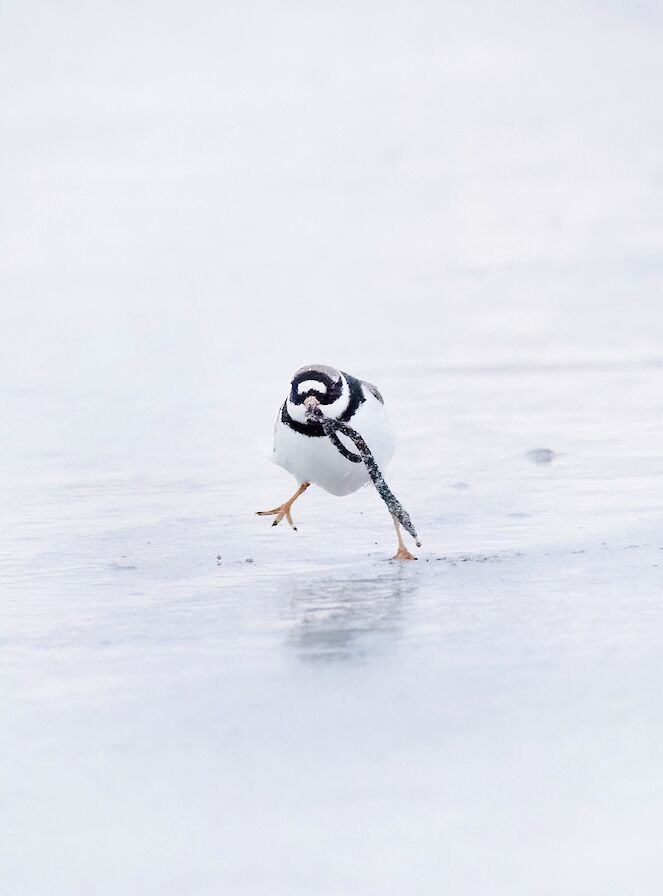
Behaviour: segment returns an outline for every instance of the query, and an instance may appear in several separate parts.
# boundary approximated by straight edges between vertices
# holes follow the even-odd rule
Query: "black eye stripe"
[[[335,384],[331,377],[321,372],[311,371],[305,371],[295,376],[292,381],[292,387],[297,388],[301,382],[314,381],[321,383],[329,390],[333,388]]]
[[[299,383],[297,387],[297,391],[301,393],[303,391],[303,387],[306,385],[309,391],[323,392],[324,393],[328,391],[328,386],[324,383],[320,381],[316,380],[307,380]]]
[[[338,418],[344,422],[350,421],[358,408],[365,400],[362,388],[361,382],[349,374],[343,374],[349,388],[349,402],[347,407]],[[284,402],[281,412],[281,422],[302,435],[313,437],[324,437],[324,430],[321,424],[313,422],[300,423],[290,417],[287,407],[287,402]],[[294,401],[291,393],[291,401],[295,404],[303,403],[303,397],[298,401]]]
[[[322,371],[305,370],[298,373],[292,380],[290,398],[291,402],[296,405],[302,404],[307,397],[314,396],[319,400],[321,404],[330,404],[337,400],[341,395],[343,390],[343,381],[340,377],[337,381]],[[326,388],[326,392],[311,387],[301,394],[298,390],[299,385],[304,382],[317,382]]]

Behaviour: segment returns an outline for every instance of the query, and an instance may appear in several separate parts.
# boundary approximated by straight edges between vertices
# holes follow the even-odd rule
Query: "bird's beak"
[[[307,397],[304,401],[304,405],[305,405],[309,408],[314,408],[319,406],[320,402],[316,397],[311,395]]]

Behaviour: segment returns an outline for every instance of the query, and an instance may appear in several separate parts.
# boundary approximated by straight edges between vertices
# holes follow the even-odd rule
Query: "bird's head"
[[[328,366],[320,365],[309,365],[298,370],[292,378],[290,391],[287,402],[289,414],[295,419],[305,423],[307,407],[319,407],[326,416],[334,418],[340,416],[348,406],[349,398],[349,387],[343,375],[340,371]]]

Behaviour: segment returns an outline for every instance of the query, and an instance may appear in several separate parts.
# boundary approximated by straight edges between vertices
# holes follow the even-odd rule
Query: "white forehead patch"
[[[321,393],[326,394],[327,392],[327,388],[325,384],[319,381],[315,380],[306,380],[298,384],[298,393],[301,394],[306,391],[312,389]]]

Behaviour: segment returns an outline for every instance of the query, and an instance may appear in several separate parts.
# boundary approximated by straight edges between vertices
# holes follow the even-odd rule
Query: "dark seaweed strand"
[[[333,428],[329,427],[325,427],[322,423],[323,430],[333,444],[342,456],[352,463],[362,463],[362,458],[360,455],[356,454],[350,450],[341,442]]]
[[[354,462],[363,461],[379,494],[384,501],[391,515],[395,517],[414,539],[417,546],[421,546],[416,532],[409,515],[389,488],[371,452],[366,443],[359,433],[344,422],[326,417],[318,407],[307,408],[307,417],[321,425],[325,433],[342,454]],[[344,447],[336,434],[338,430],[352,440],[359,452],[360,457],[355,456]]]

